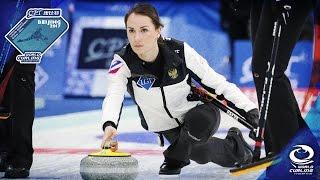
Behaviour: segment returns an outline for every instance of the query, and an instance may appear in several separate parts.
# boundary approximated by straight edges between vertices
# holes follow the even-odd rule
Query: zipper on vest
[[[165,95],[164,92],[162,84],[160,87],[162,95],[163,102],[165,111],[166,111],[170,118],[174,119],[177,123],[180,127],[181,125],[181,124],[178,120],[177,118],[174,118],[168,109],[166,103]]]

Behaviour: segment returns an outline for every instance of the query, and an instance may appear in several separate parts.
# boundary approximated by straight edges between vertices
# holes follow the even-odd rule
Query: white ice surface
[[[99,149],[100,141],[97,136],[102,135],[101,124],[100,125],[101,110],[92,111],[68,114],[56,116],[37,118],[34,123],[33,145],[35,149],[55,149],[54,153],[42,153],[38,151],[34,154],[34,160],[29,179],[81,179],[79,171],[81,159],[85,157],[86,153],[81,152],[82,149]],[[159,167],[163,161],[163,157],[161,153],[167,147],[160,147],[156,144],[151,144],[131,142],[123,142],[119,142],[120,149],[133,150],[143,150],[153,152],[152,154],[137,153],[133,155],[139,162],[139,174],[137,179],[159,179],[158,175]],[[205,180],[212,179],[257,179],[262,171],[252,173],[236,177],[231,176],[228,168],[224,168],[212,163],[208,163],[204,165],[200,165],[194,162],[183,169],[179,179],[201,179]],[[122,118],[119,126],[118,133],[141,132],[147,132],[141,127],[135,105],[123,108]],[[221,123],[219,130],[215,136],[224,138],[229,127],[234,126],[244,130],[244,136],[253,147],[253,141],[249,139],[244,127],[230,118],[226,114],[222,113]],[[75,149],[80,152],[71,153],[65,150],[69,149]],[[62,148],[61,152],[57,151]],[[3,173],[0,173],[1,177]]]

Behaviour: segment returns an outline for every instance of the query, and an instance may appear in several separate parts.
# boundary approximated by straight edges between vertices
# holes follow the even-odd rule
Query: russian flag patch
[[[113,74],[115,74],[123,65],[123,63],[119,60],[113,60],[111,63],[108,73]]]

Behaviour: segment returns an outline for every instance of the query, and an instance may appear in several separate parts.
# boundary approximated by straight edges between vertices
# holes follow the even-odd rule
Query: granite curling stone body
[[[98,152],[90,154],[81,160],[80,165],[80,174],[83,179],[115,179],[124,180],[135,179],[138,174],[138,161],[128,153],[120,152],[113,152],[109,149],[104,149]]]

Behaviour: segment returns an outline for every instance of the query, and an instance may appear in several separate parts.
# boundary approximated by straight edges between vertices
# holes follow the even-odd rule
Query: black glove
[[[280,18],[281,22],[285,24],[286,25],[290,17],[290,11],[292,7],[292,2],[293,4],[294,0],[272,0],[272,5],[271,3],[272,8],[272,12],[273,12],[276,18]]]
[[[247,112],[246,117],[247,122],[252,125],[255,129],[258,127],[259,119],[259,110],[255,108],[256,109],[253,109]]]

